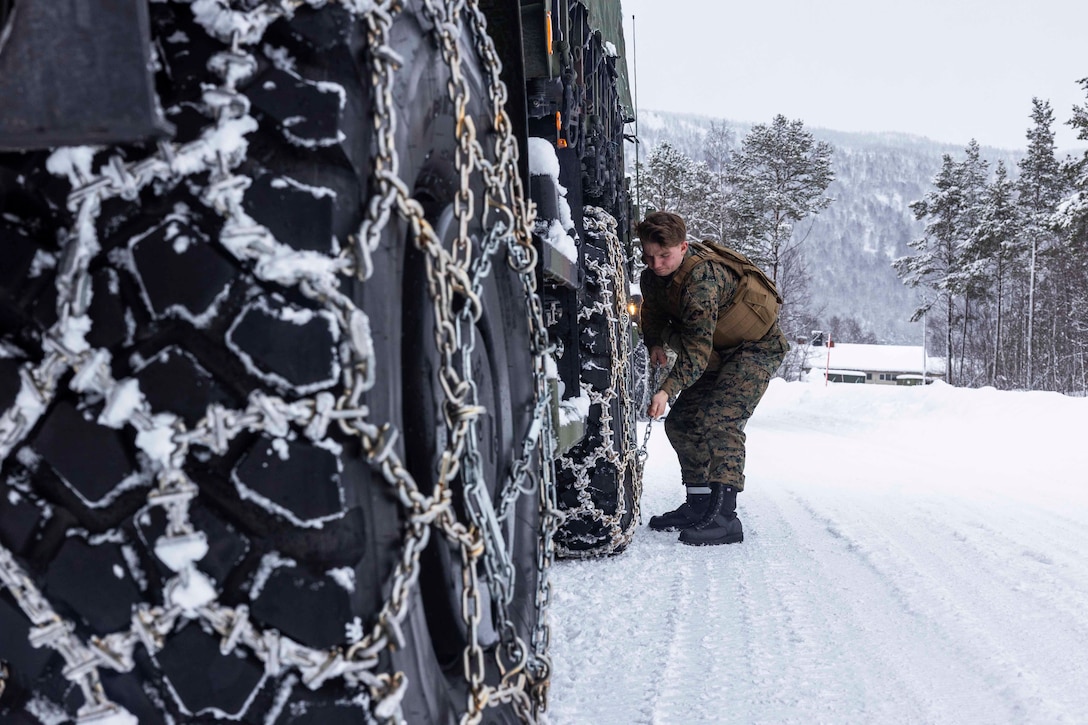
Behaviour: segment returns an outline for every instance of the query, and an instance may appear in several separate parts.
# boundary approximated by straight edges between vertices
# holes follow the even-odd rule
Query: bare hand
[[[667,392],[660,390],[652,397],[646,413],[652,420],[660,417],[665,414],[669,396]]]
[[[655,346],[651,348],[649,356],[651,365],[655,367],[663,367],[667,365],[667,356],[663,347],[661,346]]]

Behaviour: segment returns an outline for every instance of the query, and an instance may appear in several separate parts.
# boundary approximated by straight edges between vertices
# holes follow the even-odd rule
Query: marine
[[[736,513],[737,495],[745,489],[745,427],[790,347],[777,322],[780,301],[772,281],[722,258],[707,245],[688,241],[684,219],[670,212],[652,212],[636,227],[647,269],[641,275],[642,304],[641,319],[644,342],[649,351],[651,366],[667,366],[666,346],[675,353],[675,362],[649,403],[647,413],[652,419],[664,415],[670,400],[672,404],[664,428],[680,462],[686,500],[675,510],[651,518],[649,528],[661,531],[680,531],[679,541],[695,546],[743,542],[743,527]]]

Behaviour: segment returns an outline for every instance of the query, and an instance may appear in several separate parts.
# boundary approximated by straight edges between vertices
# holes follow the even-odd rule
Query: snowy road
[[[1049,394],[959,390],[941,384],[922,389],[775,382],[750,424],[747,490],[739,499],[747,541],[730,547],[688,547],[642,526],[626,553],[608,560],[558,563],[553,573],[552,648],[554,671],[548,718],[553,725],[771,723],[1088,723],[1088,448],[1082,430],[1088,415],[1088,401]],[[643,520],[680,502],[679,470],[660,424],[654,425],[643,500]]]

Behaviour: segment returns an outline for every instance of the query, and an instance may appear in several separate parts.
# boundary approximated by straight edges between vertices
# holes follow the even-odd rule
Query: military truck
[[[547,707],[549,570],[554,557],[604,556],[623,551],[637,523],[640,474],[634,435],[627,294],[631,211],[623,170],[624,125],[631,117],[619,2],[598,0],[79,0],[67,2],[0,0],[0,717],[6,723],[369,723],[536,722]]]

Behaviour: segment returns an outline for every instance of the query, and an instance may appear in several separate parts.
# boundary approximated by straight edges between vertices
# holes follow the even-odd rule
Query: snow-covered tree
[[[1059,229],[1078,235],[1088,234],[1088,150],[1079,157],[1068,159],[1065,165],[1066,176],[1071,184],[1071,192],[1060,204],[1054,219],[1056,225]],[[1067,123],[1076,130],[1078,140],[1088,142],[1088,102],[1084,105],[1074,105],[1073,116]],[[1078,82],[1088,95],[1088,76]]]
[[[728,238],[728,209],[727,200],[730,196],[728,175],[730,162],[736,142],[735,132],[723,123],[711,121],[702,149],[704,159],[717,193],[717,207],[708,210],[709,214],[710,229],[706,237],[708,240],[725,243]]]
[[[831,166],[833,148],[825,141],[816,141],[800,120],[789,120],[778,114],[770,124],[756,124],[745,137],[729,163],[729,181],[732,194],[728,200],[733,243],[760,264],[776,282],[784,258],[801,244],[804,236],[793,233],[798,222],[825,209],[833,201],[825,193],[834,176]]]
[[[829,143],[816,140],[799,119],[791,121],[778,114],[770,124],[756,124],[745,137],[729,162],[727,209],[730,245],[745,253],[774,279],[784,300],[781,316],[782,327],[791,335],[808,332],[798,327],[801,314],[807,306],[809,276],[801,245],[806,236],[796,230],[799,222],[824,210],[833,201],[825,193],[834,177],[831,165],[833,149]]]
[[[864,328],[862,324],[855,318],[851,316],[845,317],[834,315],[828,321],[826,327],[835,342],[842,343],[878,344],[877,336],[871,331]]]
[[[716,180],[705,162],[695,161],[667,142],[661,144],[653,150],[640,176],[642,187],[640,196],[647,211],[669,211],[680,215],[685,220],[690,236],[695,239],[715,239],[717,225],[716,210],[721,207],[721,198]]]
[[[1066,180],[1056,156],[1053,126],[1054,115],[1049,103],[1035,97],[1031,117],[1034,125],[1027,132],[1028,147],[1026,156],[1019,162],[1020,177],[1018,183],[1019,201],[1024,223],[1023,236],[1026,249],[1027,294],[1024,314],[1025,322],[1025,384],[1029,390],[1035,387],[1036,349],[1036,324],[1037,294],[1043,271],[1042,258],[1056,243],[1057,237],[1052,224],[1052,217],[1066,189]]]
[[[969,299],[979,288],[980,270],[976,231],[985,184],[986,161],[981,160],[977,143],[973,139],[968,146],[965,161],[957,162],[948,154],[943,155],[941,168],[934,180],[934,189],[921,200],[910,206],[918,220],[927,220],[924,235],[908,244],[919,253],[895,259],[894,265],[901,278],[909,287],[922,287],[928,290],[923,304],[916,310],[915,319],[926,313],[939,301],[944,309],[943,327],[949,383],[958,378],[953,362],[957,358],[955,342],[957,323],[969,321]]]
[[[666,141],[653,150],[642,169],[641,177],[641,203],[650,210],[665,211],[675,211],[683,206],[692,166],[692,160]]]
[[[973,138],[965,150],[965,159],[960,165],[959,172],[963,206],[959,223],[964,235],[959,252],[959,267],[951,273],[949,282],[952,290],[962,298],[960,326],[959,374],[960,380],[967,380],[972,372],[966,368],[968,360],[967,350],[973,324],[978,314],[980,305],[991,299],[988,255],[979,233],[986,189],[988,163],[981,158],[981,149]]]
[[[1059,236],[1060,252],[1056,257],[1056,267],[1060,268],[1062,301],[1059,306],[1065,317],[1060,341],[1064,344],[1062,375],[1068,382],[1066,386],[1070,390],[1088,391],[1088,151],[1084,151],[1079,158],[1068,158],[1062,166],[1069,187],[1052,220]],[[1088,104],[1073,106],[1073,116],[1067,123],[1077,131],[1077,139],[1088,142]],[[1088,77],[1078,82],[1088,95]]]
[[[988,297],[992,305],[993,319],[990,334],[989,365],[988,372],[989,384],[996,387],[1007,385],[1011,375],[1004,348],[1005,306],[1006,291],[1010,265],[1018,256],[1021,227],[1020,216],[1016,201],[1014,182],[1009,178],[1007,169],[1003,161],[998,161],[994,179],[984,190],[978,222],[975,233],[978,253],[988,266]]]

